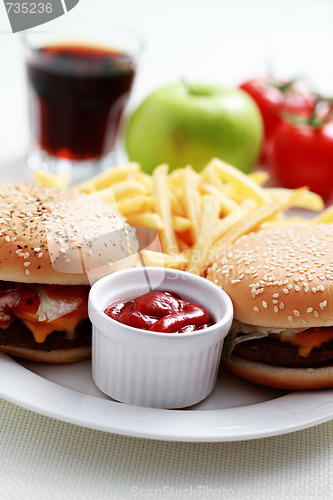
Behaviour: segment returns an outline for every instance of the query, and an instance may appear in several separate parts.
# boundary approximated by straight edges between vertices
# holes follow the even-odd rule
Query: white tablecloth
[[[230,443],[178,443],[147,440],[116,435],[90,430],[44,417],[0,399],[0,468],[1,500],[21,499],[44,500],[65,498],[82,500],[86,499],[177,498],[222,498],[254,500],[283,499],[329,498],[333,496],[333,421],[301,431],[277,437]]]

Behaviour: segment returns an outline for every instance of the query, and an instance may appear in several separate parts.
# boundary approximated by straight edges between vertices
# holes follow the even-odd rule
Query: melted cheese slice
[[[333,338],[333,327],[327,327],[323,328],[314,328],[303,331],[296,334],[292,336],[288,336],[280,334],[279,339],[284,342],[289,342],[293,345],[298,346],[298,351],[299,355],[303,357],[307,357],[315,347],[320,347],[321,344],[330,342]]]
[[[48,321],[42,322],[38,321],[33,315],[26,313],[20,313],[22,314],[17,314],[17,316],[33,334],[34,338],[37,343],[41,343],[44,342],[47,336],[54,331],[65,331],[69,335],[73,332],[79,323],[87,317],[86,315],[78,315],[74,317],[62,317],[52,321]]]

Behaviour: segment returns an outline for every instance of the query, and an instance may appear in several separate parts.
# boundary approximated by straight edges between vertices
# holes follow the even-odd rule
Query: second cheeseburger
[[[327,388],[333,387],[333,224],[328,224],[286,227],[262,230],[242,237],[218,257],[208,271],[207,278],[221,286],[230,296],[234,305],[235,321],[225,343],[224,359],[228,369],[240,376],[253,382],[282,389],[299,390]]]
[[[88,319],[87,302],[89,287],[96,279],[117,269],[133,264],[132,250],[135,245],[135,237],[126,225],[122,216],[103,201],[73,190],[64,190],[23,185],[0,185],[0,351],[31,360],[62,363],[76,361],[89,357],[91,345],[91,325]]]

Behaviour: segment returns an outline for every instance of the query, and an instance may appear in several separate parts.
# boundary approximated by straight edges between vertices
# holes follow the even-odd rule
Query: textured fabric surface
[[[82,428],[39,415],[0,399],[0,468],[1,500],[22,499],[70,499],[199,498],[281,499],[328,498],[333,497],[333,421],[287,435],[257,440],[231,443],[183,443],[154,441],[120,436]]]

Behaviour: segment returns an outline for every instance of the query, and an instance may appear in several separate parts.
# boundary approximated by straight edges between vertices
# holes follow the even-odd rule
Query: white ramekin
[[[89,297],[89,316],[93,326],[92,351],[92,369],[94,382],[103,393],[118,401],[134,405],[161,408],[179,408],[192,405],[206,398],[211,392],[215,384],[224,339],[230,328],[233,316],[233,305],[228,295],[212,282],[198,276],[178,270],[151,267],[147,268],[133,268],[111,274],[96,282],[91,289]],[[209,328],[190,333],[174,334],[148,331],[127,326],[112,319],[103,312],[109,303],[119,300],[131,300],[151,291],[161,290],[178,293],[181,298],[198,304],[207,309],[214,323]]]

